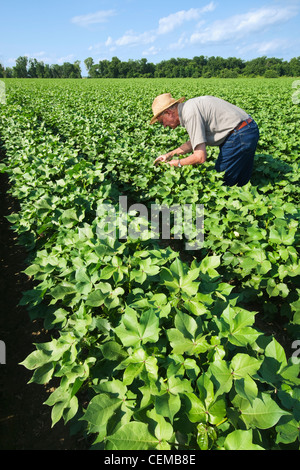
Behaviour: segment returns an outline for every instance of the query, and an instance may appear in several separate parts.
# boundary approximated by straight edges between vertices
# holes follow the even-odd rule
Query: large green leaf
[[[152,309],[143,311],[140,318],[135,310],[127,306],[119,326],[115,328],[115,332],[122,342],[124,346],[137,346],[140,344],[144,344],[148,342],[154,343],[158,341],[160,329],[159,328],[159,320],[154,310]]]
[[[121,406],[123,402],[123,398],[116,398],[104,393],[102,393],[97,395],[91,400],[85,413],[83,419],[96,426],[105,425],[107,422],[113,415],[117,409]]]
[[[163,416],[169,419],[171,423],[173,423],[174,417],[179,411],[181,407],[181,401],[179,395],[174,395],[168,392],[156,397],[155,398],[155,409],[158,414]]]
[[[106,450],[154,450],[159,443],[159,440],[150,433],[146,424],[141,422],[129,422],[121,427],[114,433],[106,437]]]
[[[245,423],[248,428],[268,429],[276,425],[279,420],[282,416],[290,415],[290,413],[280,408],[274,400],[267,393],[263,393],[261,397],[255,398],[251,404],[247,401],[243,402],[240,409],[241,417]]]
[[[161,271],[161,279],[168,289],[172,293],[176,294],[180,292],[186,297],[190,296],[194,296],[198,291],[199,283],[194,281],[198,278],[200,270],[199,268],[189,269],[188,266],[178,259],[177,259],[171,264],[170,268],[163,267]]]
[[[263,450],[265,449],[256,444],[253,444],[253,434],[251,429],[249,430],[238,430],[234,431],[227,436],[225,440],[224,445],[225,450],[238,450],[242,451],[247,450]]]
[[[231,362],[232,374],[234,379],[244,378],[248,376],[253,376],[257,372],[261,365],[261,361],[257,359],[246,354],[239,353],[235,355]]]

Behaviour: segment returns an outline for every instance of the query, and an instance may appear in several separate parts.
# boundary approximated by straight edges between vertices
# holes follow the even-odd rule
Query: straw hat
[[[177,103],[182,103],[185,99],[185,97],[179,98],[181,99],[176,100],[172,97],[170,93],[166,93],[156,97],[154,101],[153,100],[152,108],[154,116],[150,122],[150,124],[154,124],[159,116],[161,114],[167,109]]]

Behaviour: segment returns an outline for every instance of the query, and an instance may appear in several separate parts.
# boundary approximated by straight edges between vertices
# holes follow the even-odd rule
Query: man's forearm
[[[193,151],[192,146],[190,141],[188,141],[176,149],[172,151],[167,153],[167,156],[168,160],[173,158],[173,157],[177,155],[177,156],[184,155]]]
[[[202,152],[196,152],[198,153],[193,153],[193,154],[185,158],[180,160],[180,162],[182,166],[189,165],[195,165],[204,163],[206,160],[206,153]]]
[[[204,142],[203,144],[199,144],[191,155],[182,159],[180,159],[180,164],[181,166],[190,165],[195,165],[202,164],[206,161],[207,157],[206,145]],[[179,163],[179,159],[175,159],[175,160],[168,161],[171,166],[175,166],[177,167]]]

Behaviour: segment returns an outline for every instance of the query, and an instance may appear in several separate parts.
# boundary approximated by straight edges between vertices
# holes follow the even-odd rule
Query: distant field
[[[45,403],[52,407],[53,424],[60,420],[75,422],[80,418],[80,433],[94,437],[94,448],[110,450],[243,449],[299,449],[298,433],[300,417],[297,346],[300,340],[299,186],[300,114],[296,79],[257,79],[87,79],[83,80],[5,79],[5,104],[0,105],[0,144],[3,155],[0,170],[9,174],[12,195],[20,202],[20,212],[10,214],[9,219],[22,244],[30,251],[26,274],[36,280],[36,288],[24,293],[22,303],[28,307],[31,318],[43,318],[46,330],[53,330],[53,341],[41,345],[24,360],[24,366],[33,371],[33,381],[44,384],[58,378],[60,384]],[[200,167],[173,168],[153,165],[155,157],[176,147],[188,138],[184,129],[169,130],[157,125],[150,126],[152,100],[165,91],[187,99],[200,95],[215,95],[245,109],[256,121],[261,131],[251,182],[242,188],[227,188],[214,168],[218,148],[209,148],[207,162]],[[145,237],[123,236],[119,223],[120,197],[127,196],[128,207],[137,204],[149,210],[154,204],[166,207],[204,206],[204,242],[201,248],[187,251],[184,237],[178,239],[174,230],[169,240],[154,239],[149,232]],[[127,213],[126,226],[140,230],[143,222],[133,213]],[[115,227],[114,238],[99,238],[99,227],[107,231]],[[108,221],[102,209],[112,208],[115,219]]]

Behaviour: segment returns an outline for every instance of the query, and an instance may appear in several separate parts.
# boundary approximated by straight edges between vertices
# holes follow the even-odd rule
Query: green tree
[[[94,61],[93,58],[90,57],[86,59],[85,58],[84,63],[85,65],[89,75],[90,75],[90,71],[92,66],[94,65]]]
[[[76,60],[73,65],[73,78],[82,78],[81,73],[80,61],[78,60]]]
[[[43,61],[39,61],[38,63],[37,61],[36,68],[36,73],[38,78],[44,78],[45,74],[45,65]]]
[[[264,56],[263,57],[257,58],[247,62],[245,66],[244,73],[246,75],[263,76],[266,70],[266,62],[267,58],[268,57]]]
[[[56,64],[52,64],[50,67],[52,78],[62,78],[62,67],[60,65]]]
[[[27,73],[29,78],[37,78],[37,63],[38,63],[36,59],[34,58],[35,59],[30,58],[29,61],[29,65]]]
[[[28,76],[27,68],[28,62],[28,58],[25,56],[21,56],[16,59],[16,64],[13,68],[13,77],[18,78],[27,78]]]
[[[13,76],[13,69],[9,67],[6,67],[5,69],[4,76],[7,78],[12,78]]]
[[[119,74],[119,67],[121,62],[119,58],[118,60],[118,57],[113,57],[110,63],[108,68],[109,72],[109,77],[112,78],[118,78]]]
[[[293,76],[298,77],[300,77],[300,56],[298,57],[292,58],[289,63],[290,74]]]
[[[277,78],[279,77],[279,73],[274,69],[271,68],[267,69],[264,75],[265,78]]]
[[[53,78],[53,77],[50,66],[49,64],[45,64],[44,71],[44,78]]]

